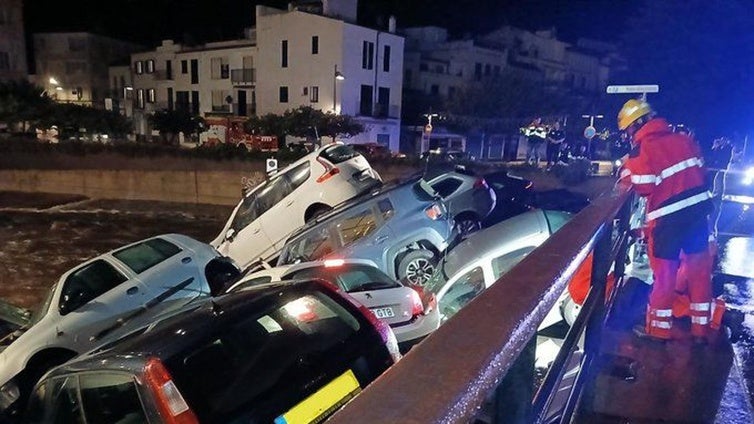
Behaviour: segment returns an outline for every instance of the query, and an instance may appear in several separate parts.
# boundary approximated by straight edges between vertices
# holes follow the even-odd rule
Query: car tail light
[[[436,307],[437,303],[434,293],[430,292],[426,290],[421,286],[414,284],[409,284],[409,286],[419,297],[421,304],[422,302],[423,313],[427,314],[432,311]]]
[[[489,188],[487,183],[485,179],[483,178],[477,178],[474,183],[473,186],[474,189],[487,189]]]
[[[412,289],[411,291],[412,309],[412,316],[416,316],[424,313],[424,306],[421,298],[419,294],[416,290]]]
[[[325,167],[325,172],[317,178],[316,182],[321,183],[326,181],[332,177],[340,173],[340,170],[336,167],[328,163],[320,158],[317,158],[317,161]]]
[[[344,259],[329,259],[324,261],[324,266],[327,268],[335,268],[343,266],[345,262]]]
[[[146,384],[154,394],[159,412],[162,417],[164,422],[168,424],[199,424],[199,420],[190,408],[175,385],[169,373],[160,360],[156,358],[149,358],[145,367],[145,378]]]
[[[425,209],[425,212],[428,217],[433,220],[437,220],[443,216],[443,208],[439,205],[435,203],[429,207]]]

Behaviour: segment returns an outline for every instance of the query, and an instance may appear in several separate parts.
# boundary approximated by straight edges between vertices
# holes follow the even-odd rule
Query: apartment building
[[[127,59],[131,53],[144,49],[139,45],[91,33],[81,32],[60,32],[56,33],[33,33],[33,43],[36,68],[35,81],[54,99],[60,102],[74,103],[99,108],[105,108],[105,99],[111,97],[109,74],[109,66]]]
[[[23,80],[28,77],[26,49],[23,20],[23,0],[2,0],[0,3],[0,82],[11,80]]]
[[[246,116],[283,113],[301,106],[309,106],[328,112],[351,115],[364,125],[365,132],[351,138],[347,142],[379,142],[397,151],[399,144],[404,38],[394,33],[394,20],[388,32],[356,25],[356,0],[323,0],[291,3],[287,11],[258,5],[255,10],[256,27],[247,31],[247,38],[191,47],[165,41],[153,51],[143,52],[131,56],[131,70],[133,74],[134,120],[138,134],[150,134],[147,119],[152,112],[163,109],[184,109],[201,116]]]

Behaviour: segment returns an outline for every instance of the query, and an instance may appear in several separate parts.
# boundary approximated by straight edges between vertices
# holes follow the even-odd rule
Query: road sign
[[[591,126],[589,126],[584,129],[584,134],[583,132],[584,137],[590,140],[596,135],[596,131],[595,127]]]
[[[268,158],[266,161],[266,172],[268,173],[272,173],[276,172],[278,168],[278,164],[277,159],[272,158]]]
[[[621,94],[644,93],[655,93],[659,92],[659,85],[609,85],[606,90],[607,94]]]

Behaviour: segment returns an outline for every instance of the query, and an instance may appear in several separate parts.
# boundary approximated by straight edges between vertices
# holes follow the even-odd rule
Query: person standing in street
[[[522,128],[522,131],[527,138],[527,151],[526,160],[528,165],[538,167],[541,159],[541,148],[545,143],[547,132],[546,128],[542,125],[541,118],[537,117],[525,128]]]
[[[646,198],[646,217],[648,234],[649,262],[654,275],[654,282],[648,305],[645,325],[633,329],[639,336],[659,340],[672,339],[673,317],[672,312],[682,253],[687,277],[687,289],[690,301],[691,332],[695,342],[705,343],[711,335],[710,328],[712,301],[711,273],[708,265],[709,227],[708,215],[712,212],[711,196],[706,183],[706,171],[698,144],[689,135],[673,133],[665,119],[658,117],[646,101],[633,99],[626,102],[618,114],[618,126],[630,139],[632,147],[616,185],[622,190],[634,188],[639,195]]]
[[[548,132],[547,136],[546,157],[547,162],[545,170],[550,171],[553,166],[557,163],[560,156],[560,151],[564,141],[565,141],[565,135],[564,131],[560,129],[560,124],[557,120]]]

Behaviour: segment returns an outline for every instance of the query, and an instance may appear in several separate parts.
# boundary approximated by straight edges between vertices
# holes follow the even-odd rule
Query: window
[[[188,72],[188,61],[186,60],[182,60],[181,63],[181,73],[183,74],[187,74]]]
[[[150,60],[145,61],[146,73],[154,73],[155,69],[155,65],[154,60],[150,59]]]
[[[211,79],[215,80],[220,79],[229,79],[229,68],[228,59],[225,57],[221,58],[211,58]]]
[[[372,70],[374,65],[373,63],[374,53],[374,42],[365,41],[363,42],[362,59],[362,68]]]
[[[10,61],[8,52],[2,51],[0,51],[0,70],[9,70],[10,68]]]
[[[168,80],[172,80],[173,78],[172,66],[172,62],[171,60],[167,60],[165,63],[166,73],[166,77]]]
[[[378,93],[377,110],[375,114],[378,117],[388,117],[389,113],[390,97],[390,89],[386,87],[378,87]]]
[[[59,308],[62,315],[66,314],[77,309],[92,300],[127,280],[125,276],[118,271],[109,263],[104,260],[100,259],[87,264],[70,274],[66,280],[63,287]]]
[[[496,280],[518,263],[529,253],[535,249],[535,246],[528,246],[502,255],[491,260],[491,264],[493,272],[493,276]]]
[[[279,203],[293,191],[288,180],[282,176],[270,180],[263,188],[257,191],[257,214],[261,215]]]
[[[317,36],[312,36],[311,43],[311,53],[314,54],[318,54],[319,50],[319,37]]]
[[[166,98],[167,96],[167,109],[172,111],[174,109],[173,88],[171,87],[167,87]]]
[[[489,76],[491,73],[491,68],[490,64],[486,64],[484,70],[484,74],[485,76]]]
[[[447,178],[436,183],[432,184],[432,188],[442,197],[444,198],[450,195],[456,191],[462,184],[462,180],[455,178]]]
[[[294,263],[299,260],[306,261],[317,260],[333,252],[337,247],[335,238],[331,236],[328,226],[317,226],[297,240],[291,243],[281,255],[278,265]]]
[[[385,47],[384,45],[383,64],[383,71],[385,72],[389,72],[390,70],[391,50],[391,46],[387,45]]]
[[[481,78],[482,74],[482,64],[480,63],[475,63],[475,70],[474,75],[476,80],[478,80]]]
[[[449,86],[448,89],[448,97],[454,97],[456,93],[456,88],[453,86]]]
[[[156,101],[156,94],[155,89],[148,89],[147,92],[147,97],[146,101],[149,103],[155,103]]]
[[[549,229],[551,234],[555,233],[557,231],[569,221],[573,216],[573,214],[568,212],[552,210],[545,210],[544,213],[547,220]]]
[[[320,156],[333,164],[338,164],[353,158],[360,155],[354,150],[352,146],[348,145],[335,145],[330,147],[325,148],[320,155]]]
[[[260,216],[257,210],[256,192],[253,192],[244,198],[235,215],[232,223],[230,227],[237,232],[243,229]]]
[[[198,84],[199,82],[199,74],[198,59],[192,59],[191,62],[191,84]]]
[[[376,290],[402,287],[401,284],[393,280],[378,269],[373,266],[357,264],[345,264],[336,268],[320,267],[313,267],[294,272],[290,276],[286,276],[286,279],[304,279],[319,278],[337,283],[343,290],[349,293],[370,290]]]
[[[361,85],[360,105],[359,114],[365,116],[372,116],[373,98],[373,89],[371,85]]]
[[[54,411],[54,416],[49,418],[55,418],[51,422],[65,424],[70,423],[80,423],[85,422],[82,413],[82,408],[77,394],[76,377],[66,377],[62,378],[56,378],[44,386],[50,391],[50,409]],[[39,422],[49,422],[51,421],[40,420]]]
[[[351,216],[345,218],[335,226],[340,239],[340,244],[343,246],[350,244],[370,234],[377,228],[377,220],[371,209],[368,209]]]
[[[81,399],[87,423],[147,422],[133,377],[126,374],[122,374],[98,372],[99,373],[82,373],[79,378],[79,384]]]
[[[143,74],[144,72],[144,63],[141,61],[136,61],[134,64],[134,72],[137,74]]]
[[[182,249],[169,241],[159,238],[155,238],[117,251],[112,255],[117,259],[122,262],[137,274],[142,272],[171,257],[179,253]]]
[[[392,204],[388,198],[379,201],[377,205],[378,209],[381,214],[384,222],[388,220],[394,215],[394,209]]]
[[[288,67],[288,40],[282,40],[281,45],[281,65],[284,69]]]
[[[493,69],[493,75],[497,76],[500,75],[501,69],[502,68],[498,65],[495,65]]]
[[[74,52],[85,51],[87,47],[87,40],[82,38],[70,37],[69,36],[68,41],[69,52]]]
[[[279,99],[280,103],[286,103],[290,100],[287,99],[289,98],[288,93],[288,87],[286,86],[282,86],[280,87],[279,88]]]
[[[310,102],[315,103],[319,102],[319,91],[318,86],[312,86],[310,92]]]
[[[145,106],[145,90],[143,89],[138,89],[137,94],[137,107],[143,109]]]
[[[485,285],[483,271],[481,267],[475,267],[458,278],[441,298],[438,305],[440,312],[443,316],[443,320],[451,317],[485,289]]]

